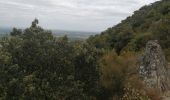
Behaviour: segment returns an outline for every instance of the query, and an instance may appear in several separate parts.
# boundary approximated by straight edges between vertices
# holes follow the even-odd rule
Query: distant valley
[[[58,37],[61,37],[65,35],[66,35],[71,39],[77,39],[75,40],[83,39],[87,39],[89,36],[98,34],[101,32],[90,32],[76,31],[62,30],[52,30],[52,34],[53,32],[54,36]],[[12,28],[0,28],[0,36],[8,35],[12,30]]]
[[[65,30],[67,31],[63,30],[52,30],[52,32],[55,36],[60,37],[65,36],[63,35],[67,35],[69,38],[74,39],[86,39],[90,36],[92,35],[99,34],[99,31],[98,33],[96,32],[90,32],[76,31],[69,31]]]

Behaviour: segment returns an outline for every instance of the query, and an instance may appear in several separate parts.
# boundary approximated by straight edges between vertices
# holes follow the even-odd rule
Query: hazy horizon
[[[133,14],[134,11],[145,5],[147,5],[154,2],[159,0],[121,0],[117,1],[113,0],[99,0],[95,1],[85,0],[62,0],[64,1],[56,0],[30,0],[28,1],[24,0],[1,0],[0,3],[0,27],[29,27],[32,20],[33,20],[38,17],[40,24],[38,24],[44,28],[49,29],[50,29],[78,31],[91,32],[100,32],[107,29],[107,28],[117,24],[118,23],[122,20],[129,16]]]

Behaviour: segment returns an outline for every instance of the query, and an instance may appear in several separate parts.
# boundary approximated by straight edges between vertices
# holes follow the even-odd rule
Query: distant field
[[[86,32],[76,31],[72,31],[58,30],[52,30],[52,33],[57,37],[61,37],[65,35],[66,35],[71,39],[73,40],[86,39],[90,36],[92,35],[99,34],[99,31],[98,33],[96,32]],[[12,29],[13,28],[0,28],[0,36],[3,36],[10,33]]]
[[[100,33],[94,32],[87,32],[75,31],[71,31],[57,30],[52,30],[53,34],[58,37],[60,37],[66,35],[70,38],[79,39],[85,39],[92,35],[98,34]]]

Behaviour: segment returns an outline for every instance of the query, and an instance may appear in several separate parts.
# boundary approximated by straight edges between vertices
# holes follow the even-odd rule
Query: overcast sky
[[[118,23],[123,19],[133,14],[134,11],[145,5],[155,2],[157,0],[0,0],[0,27],[29,27],[31,22],[35,17],[39,19],[40,23],[41,26],[45,28],[52,29],[74,30],[93,31],[102,31]]]

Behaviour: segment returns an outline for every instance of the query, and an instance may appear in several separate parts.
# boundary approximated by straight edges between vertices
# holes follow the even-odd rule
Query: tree
[[[15,31],[18,29],[14,29],[11,33],[20,34],[19,36],[17,35],[11,34],[12,37],[7,37],[6,41],[1,42],[2,47],[0,51],[3,55],[0,55],[1,64],[0,71],[0,76],[2,79],[0,83],[0,91],[1,89],[0,97],[6,99],[12,100],[25,99],[54,99],[68,100],[81,99],[88,98],[88,96],[84,93],[83,88],[84,85],[83,82],[76,80],[74,76],[75,74],[74,58],[75,52],[72,44],[68,42],[68,40],[66,36],[60,39],[55,38],[52,34],[51,31],[47,31],[37,25],[39,20],[35,19],[32,23],[31,27],[28,28],[22,31]]]
[[[99,70],[98,59],[101,55],[101,52],[95,48],[87,44],[82,44],[84,45],[78,44],[76,46],[75,44],[76,55],[74,63],[75,61],[75,79],[80,81],[84,83],[84,89],[85,93],[86,93],[91,96],[95,97],[98,91],[99,87]]]
[[[38,19],[35,18],[35,19],[32,23],[31,27],[35,28],[35,26],[36,28],[38,23],[39,23]]]
[[[21,29],[13,28],[12,32],[9,34],[12,36],[20,36],[22,34],[22,30]]]

